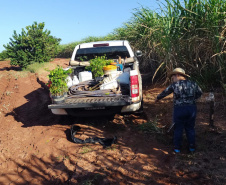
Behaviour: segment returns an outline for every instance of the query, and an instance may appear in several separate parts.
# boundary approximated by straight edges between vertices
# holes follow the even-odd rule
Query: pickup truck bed
[[[57,109],[61,108],[65,109],[70,108],[78,108],[97,107],[102,107],[117,106],[121,106],[130,105],[131,104],[130,97],[131,96],[121,95],[123,96],[107,97],[94,97],[96,98],[91,97],[77,98],[78,97],[72,98],[68,98],[61,104],[52,104],[47,107],[50,109]]]
[[[85,71],[85,67],[90,65],[89,61],[98,56],[106,56],[106,58],[113,60],[115,63],[122,64],[123,68],[118,68],[115,74],[111,76],[108,74],[103,75],[100,79],[98,78],[81,81],[80,83],[70,86],[66,97],[62,103],[53,103],[47,107],[51,110],[53,114],[59,115],[86,116],[92,115],[94,116],[101,115],[101,116],[109,114],[110,115],[117,113],[127,114],[128,113],[135,112],[141,109],[142,105],[142,81],[139,69],[139,62],[137,58],[134,54],[131,47],[127,41],[102,41],[98,42],[84,43],[76,46],[72,55],[70,62],[69,61],[70,66],[73,70],[72,76],[76,76],[80,80],[79,74]],[[103,84],[108,84],[108,79],[110,83],[112,77],[117,83],[118,88],[113,85],[111,89],[99,87]]]

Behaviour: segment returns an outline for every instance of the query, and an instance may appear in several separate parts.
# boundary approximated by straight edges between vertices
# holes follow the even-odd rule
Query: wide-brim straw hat
[[[184,70],[181,68],[175,68],[169,75],[170,79],[172,76],[172,75],[176,75],[177,74],[181,75],[185,77],[190,77],[190,76],[186,74]]]

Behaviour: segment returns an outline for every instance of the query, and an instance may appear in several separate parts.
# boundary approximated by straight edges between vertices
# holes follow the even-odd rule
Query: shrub
[[[55,96],[60,96],[64,94],[64,93],[68,91],[67,83],[66,78],[69,76],[67,75],[72,73],[72,69],[71,68],[68,70],[67,71],[62,68],[62,67],[59,66],[53,70],[51,70],[49,76],[48,74],[49,79],[48,86],[51,94]]]
[[[114,61],[112,60],[107,60],[105,56],[102,56],[98,57],[93,58],[95,59],[90,60],[90,66],[87,66],[86,69],[87,70],[91,71],[93,75],[95,78],[104,75],[103,68],[104,66],[108,65],[112,62]]]
[[[4,45],[5,48],[8,56],[11,60],[11,65],[18,65],[23,68],[26,68],[26,66],[33,63],[38,62],[38,63],[49,62],[51,58],[55,56],[57,52],[57,46],[59,45],[60,39],[54,37],[50,35],[50,31],[48,30],[44,30],[45,23],[40,23],[34,22],[31,26],[27,26],[26,29],[22,29],[22,32],[18,35],[15,30],[11,39],[10,37],[10,42],[6,45]]]
[[[8,56],[6,50],[5,50],[1,52],[0,55],[0,61],[2,61],[8,58]]]

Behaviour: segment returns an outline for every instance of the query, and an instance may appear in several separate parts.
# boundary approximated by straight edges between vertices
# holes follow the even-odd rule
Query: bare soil
[[[0,66],[0,126],[1,130],[0,137],[0,184],[14,184],[19,185],[30,184],[34,185],[59,184],[71,185],[76,184],[121,184],[204,184],[226,184],[226,109],[223,95],[216,94],[215,128],[209,128],[209,105],[205,100],[206,93],[198,104],[198,113],[196,126],[197,144],[197,152],[193,154],[188,153],[186,149],[186,138],[184,142],[184,147],[181,154],[175,155],[172,151],[172,132],[166,133],[171,123],[172,111],[172,96],[167,97],[159,103],[154,104],[155,96],[162,91],[162,87],[144,86],[144,115],[130,115],[126,116],[116,115],[112,121],[105,118],[79,118],[67,116],[59,116],[53,115],[47,106],[51,103],[48,90],[45,85],[47,81],[47,71],[39,74],[21,72],[10,66],[9,61],[1,61]],[[80,138],[95,137],[111,137],[117,135],[118,143],[113,145],[109,148],[104,149],[100,144],[74,144],[70,138],[70,128],[74,123],[82,128]],[[67,66],[69,60],[63,59],[56,59],[51,63]],[[152,122],[158,124],[153,126]]]

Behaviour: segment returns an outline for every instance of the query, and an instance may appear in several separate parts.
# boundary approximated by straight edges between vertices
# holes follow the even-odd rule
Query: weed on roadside
[[[28,72],[26,71],[10,71],[9,74],[8,78],[15,78],[13,79],[18,80],[20,78],[24,78],[28,76]]]
[[[68,157],[70,156],[65,155],[61,156],[62,155],[56,157],[57,162],[58,161],[62,161],[71,159]]]
[[[83,146],[82,149],[83,150],[79,153],[83,154],[93,151],[92,147],[91,149],[90,146]]]
[[[159,142],[164,144],[165,145],[170,145],[172,140],[171,136],[165,133],[165,129],[159,126],[158,122],[159,120],[158,121],[158,116],[156,116],[156,118],[152,121],[147,122],[142,124],[138,126],[138,129],[144,133],[145,134],[154,136]]]
[[[48,62],[46,63],[34,63],[30,65],[27,66],[25,70],[24,68],[23,71],[25,71],[33,73],[39,73],[39,74],[43,73],[43,72],[56,67],[56,64]]]
[[[11,96],[12,93],[14,93],[10,91],[6,91],[5,94],[7,96]]]
[[[163,129],[159,127],[158,126],[158,118],[156,115],[156,118],[152,121],[147,122],[142,124],[138,126],[139,130],[140,130],[145,133],[156,134],[156,133],[161,134],[163,133]]]
[[[114,146],[107,147],[106,150],[113,151],[117,150],[118,148],[118,146],[116,145],[112,145]]]
[[[6,106],[6,104],[3,104],[3,106],[8,112],[9,110],[8,106],[9,107],[10,106],[9,102]]]

